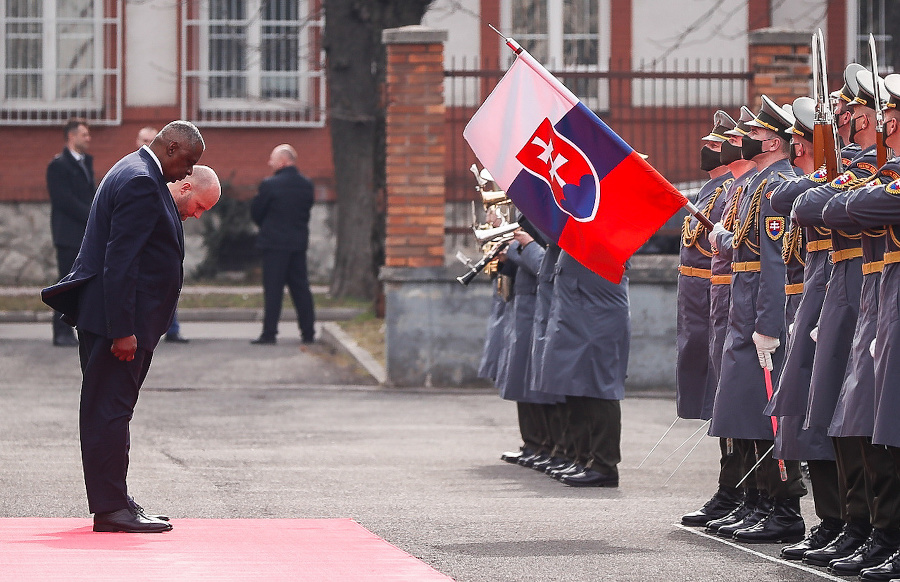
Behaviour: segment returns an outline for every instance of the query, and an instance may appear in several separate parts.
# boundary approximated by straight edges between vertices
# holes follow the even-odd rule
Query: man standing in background
[[[86,120],[73,118],[68,121],[64,127],[65,148],[50,163],[47,169],[46,178],[51,204],[51,229],[53,242],[56,250],[59,278],[68,274],[80,249],[95,190],[93,167],[93,158],[87,154],[91,138]],[[61,314],[56,312],[53,319],[53,345],[58,346],[77,346],[78,342],[71,327],[62,322]]]
[[[313,184],[296,169],[297,154],[294,148],[287,144],[281,144],[272,151],[268,164],[275,174],[261,182],[257,196],[251,202],[251,217],[259,228],[257,244],[263,256],[264,321],[261,335],[250,343],[263,345],[275,344],[282,305],[284,288],[287,284],[294,305],[303,343],[313,343],[315,338],[313,300],[308,281],[306,255],[308,245],[310,212],[314,199]]]

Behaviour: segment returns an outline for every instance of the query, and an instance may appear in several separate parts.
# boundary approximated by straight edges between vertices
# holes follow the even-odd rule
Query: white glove
[[[716,222],[712,231],[708,235],[708,240],[711,246],[715,248],[716,246],[716,241],[719,235],[728,232],[721,222]]]
[[[869,351],[870,353],[873,358],[875,357],[877,336],[875,339],[874,337],[871,343],[870,342]]]
[[[760,366],[771,371],[774,369],[772,356],[780,344],[780,340],[777,338],[763,335],[753,331],[752,337],[757,353]]]
[[[794,323],[793,322],[789,325],[788,330],[788,334],[789,336],[793,334],[794,327]]]
[[[818,332],[818,327],[815,327],[811,330],[810,335],[811,339],[815,342],[817,342]]]

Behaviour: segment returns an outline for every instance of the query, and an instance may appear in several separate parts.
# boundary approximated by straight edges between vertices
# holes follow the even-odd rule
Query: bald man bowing
[[[274,174],[261,182],[257,196],[251,201],[251,217],[259,228],[257,244],[263,255],[264,318],[262,333],[252,344],[275,344],[282,305],[284,288],[287,284],[295,308],[302,341],[309,344],[314,341],[314,313],[313,300],[308,281],[306,254],[308,245],[310,212],[314,201],[313,184],[296,168],[297,154],[291,145],[283,144],[275,147],[270,156],[268,163]]]
[[[187,121],[176,121],[167,125],[151,142],[117,162],[102,181],[92,205],[82,246],[70,273],[57,284],[42,291],[43,301],[64,315],[65,321],[77,327],[83,380],[80,407],[80,430],[83,466],[90,512],[94,514],[94,531],[147,533],[171,530],[166,516],[147,516],[128,494],[126,482],[130,444],[129,425],[143,380],[147,374],[155,347],[170,325],[183,281],[184,240],[181,221],[189,217],[198,217],[217,202],[221,187],[211,169],[196,165],[206,147],[198,129]]]

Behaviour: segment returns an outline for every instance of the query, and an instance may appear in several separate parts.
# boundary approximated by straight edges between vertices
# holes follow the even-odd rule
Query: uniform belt
[[[683,265],[679,265],[678,270],[682,275],[701,278],[707,279],[711,279],[711,270],[707,269],[697,268]]]
[[[727,285],[731,283],[732,276],[729,273],[724,275],[711,275],[710,279],[711,285]],[[900,261],[900,257],[898,257],[897,261]],[[900,255],[900,252],[897,253]]]
[[[889,264],[896,263],[900,262],[900,251],[893,251],[889,252],[884,252],[884,264]]]
[[[831,257],[832,263],[836,263],[842,261],[862,256],[862,249],[858,247],[856,248],[850,248],[832,252]]]
[[[732,263],[732,271],[736,273],[737,272],[759,272],[761,269],[761,261],[751,261],[749,262],[736,262]]]
[[[871,261],[873,262],[863,263],[862,268],[863,275],[866,275],[877,272],[882,272],[885,262],[886,261]]]
[[[801,283],[787,284],[785,286],[785,295],[794,295],[803,293],[804,282],[799,282]]]
[[[823,250],[831,250],[832,246],[832,241],[829,239],[822,239],[808,242],[806,246],[807,252],[813,252]]]

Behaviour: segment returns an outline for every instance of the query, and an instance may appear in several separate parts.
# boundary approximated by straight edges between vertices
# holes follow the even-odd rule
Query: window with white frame
[[[185,33],[198,40],[199,60],[186,68],[187,84],[196,83],[195,117],[224,124],[265,124],[267,120],[279,123],[294,121],[301,125],[323,123],[324,74],[319,53],[322,19],[312,9],[315,0],[203,0],[195,17],[187,19]],[[265,112],[278,112],[277,119],[264,116]]]
[[[106,62],[117,62],[118,40],[119,18],[104,16],[104,3],[100,0],[0,0],[0,12],[3,16],[3,40],[0,46],[0,61],[3,65],[0,81],[0,107],[3,121],[19,118],[15,111],[43,112],[48,121],[55,116],[46,114],[55,110],[66,116],[78,112],[96,120],[104,120],[97,115],[109,115],[108,106],[117,101],[106,88],[116,84],[107,82],[107,78],[116,79],[119,71],[103,67]]]
[[[886,0],[859,0],[856,9],[857,28],[856,41],[856,61],[870,67],[871,63],[869,47],[869,34],[872,33],[876,42],[876,48],[880,74],[884,75],[895,72],[894,65],[898,48],[892,33],[896,26],[892,24],[897,22],[900,17],[900,7],[897,2]]]
[[[532,56],[552,71],[560,72],[565,71],[592,72],[608,70],[609,50],[609,0],[505,0],[503,5],[505,28]],[[603,109],[607,99],[605,84],[598,79],[580,78],[570,78],[560,75],[560,79],[588,106],[596,110]]]

